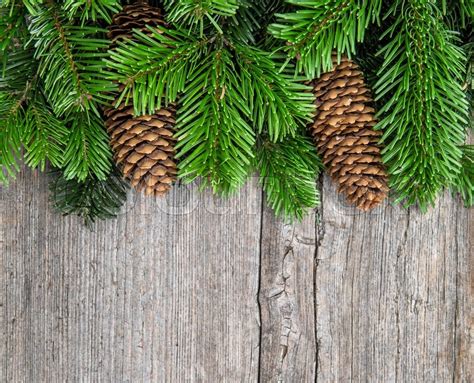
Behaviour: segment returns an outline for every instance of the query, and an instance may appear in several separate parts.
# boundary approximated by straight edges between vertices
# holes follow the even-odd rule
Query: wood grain
[[[76,381],[143,382],[188,381],[217,382],[225,379],[255,381],[258,373],[259,315],[256,295],[258,284],[261,192],[254,183],[245,187],[239,196],[223,202],[210,197],[209,193],[199,194],[196,187],[176,189],[167,199],[158,201],[133,196],[120,219],[98,224],[92,233],[73,218],[61,218],[48,208],[45,178],[26,173],[8,190],[2,190],[2,330],[2,374],[0,382],[55,382]]]
[[[262,312],[261,365],[260,377],[262,382],[313,382],[316,377],[316,352],[314,298],[313,282],[314,278],[314,260],[316,248],[315,213],[306,217],[303,222],[292,225],[285,224],[276,218],[271,210],[266,208],[263,215],[262,232],[261,276],[259,300]]]
[[[386,204],[369,214],[361,214],[334,198],[334,190],[330,182],[325,182],[320,245],[317,254],[318,263],[316,280],[317,332],[319,351],[318,378],[322,381],[421,382],[473,381],[468,368],[472,355],[461,350],[467,348],[468,336],[467,320],[472,302],[472,294],[466,281],[471,277],[467,267],[472,261],[472,252],[468,247],[468,233],[469,211],[447,194],[440,198],[437,207],[423,214],[411,207],[408,211]]]
[[[218,200],[192,186],[179,186],[166,199],[157,201],[132,194],[119,219],[98,223],[93,232],[83,227],[77,218],[59,216],[49,207],[46,176],[24,170],[15,183],[0,190],[0,382],[343,382],[354,381],[381,382],[473,382],[474,327],[473,306],[474,282],[471,269],[474,251],[473,209],[464,209],[458,200],[446,194],[425,216],[415,209],[405,210],[387,204],[370,214],[361,214],[344,205],[336,195],[330,181],[323,179],[323,206],[299,224],[283,224],[262,202],[262,192],[253,179],[236,198]]]

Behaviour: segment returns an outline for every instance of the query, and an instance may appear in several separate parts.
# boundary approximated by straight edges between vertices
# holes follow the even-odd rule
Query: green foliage
[[[63,6],[64,9],[70,18],[80,16],[80,19],[83,23],[88,20],[92,20],[95,21],[99,19],[104,19],[106,22],[111,23],[113,14],[117,13],[122,9],[120,2],[117,0],[65,0]]]
[[[470,0],[441,0],[441,8],[444,15],[448,15],[448,19],[449,25],[451,30],[457,30],[461,28],[467,28],[469,25],[472,29],[472,23],[474,19],[474,3]]]
[[[135,39],[126,43],[119,42],[119,47],[110,52],[110,59],[106,61],[109,68],[107,77],[123,84],[123,89],[117,101],[116,107],[124,100],[127,104],[132,100],[136,114],[152,113],[162,106],[163,100],[166,105],[175,101],[179,93],[184,90],[186,80],[190,76],[190,72],[200,65],[201,58],[205,56],[205,49],[209,39],[196,39],[180,31],[150,28],[151,36],[139,32],[135,35]]]
[[[379,112],[381,119],[377,127],[384,130],[383,140],[386,144],[382,157],[389,167],[391,186],[398,194],[398,201],[405,200],[408,206],[417,202],[424,211],[428,205],[433,203],[439,191],[457,177],[461,170],[461,159],[462,153],[458,146],[464,142],[467,119],[468,104],[461,85],[464,78],[466,60],[463,51],[455,45],[457,36],[446,29],[441,20],[440,13],[431,0],[396,0],[386,16],[393,18],[393,23],[383,37],[388,41],[380,52],[385,59],[378,73],[378,80],[375,85],[377,99],[383,98],[387,100]]]
[[[49,107],[45,104],[44,99],[37,97],[35,101],[29,104],[24,116],[24,128],[25,132],[22,140],[25,147],[25,161],[28,166],[35,168],[39,166],[43,172],[45,169],[47,159],[55,167],[61,167],[63,162],[63,157],[64,149],[68,134],[68,131],[63,121],[57,118]]]
[[[241,2],[238,0],[169,0],[165,1],[168,13],[167,19],[171,22],[185,26],[188,26],[191,31],[199,29],[201,37],[204,33],[206,21],[211,23],[214,28],[222,34],[222,30],[219,24],[220,18],[235,16]]]
[[[13,40],[18,40],[24,38],[26,34],[26,23],[22,5],[13,4],[7,8],[0,8],[0,31],[3,31],[0,35],[0,52],[4,55],[11,48]]]
[[[463,154],[461,163],[462,163],[461,171],[455,179],[453,183],[453,191],[460,193],[464,200],[466,207],[470,207],[474,205],[474,145],[464,145],[460,148]]]
[[[322,166],[311,141],[299,133],[293,137],[289,137],[280,142],[275,143],[270,140],[261,140],[257,150],[257,168],[260,172],[261,180],[268,202],[276,214],[288,219],[296,218],[301,220],[307,210],[319,205],[319,195],[314,182],[318,176]]]
[[[65,179],[76,179],[79,181],[85,181],[92,173],[98,180],[104,180],[107,175],[110,171],[112,154],[108,144],[109,140],[104,128],[102,119],[94,115],[84,112],[70,115],[67,122],[69,126],[69,134],[67,143],[64,154],[63,170]]]
[[[39,61],[38,74],[43,81],[44,92],[56,115],[63,116],[70,112],[91,111],[100,116],[97,103],[106,103],[110,98],[109,93],[115,89],[113,83],[104,77],[104,64],[103,60],[106,56],[106,51],[109,45],[109,41],[100,37],[105,31],[98,27],[84,26],[76,26],[69,22],[67,18],[58,7],[39,8],[37,15],[30,20],[29,28],[35,49],[35,58]]]
[[[279,73],[275,61],[265,51],[244,45],[236,44],[234,48],[236,53],[236,61],[240,63],[241,79],[240,85],[243,98],[248,101],[252,116],[252,121],[259,134],[266,125],[270,139],[276,141],[288,135],[293,135],[299,127],[311,121],[312,113],[314,112],[313,97],[309,87],[304,86],[301,82],[302,78],[296,78],[287,72]]]
[[[14,177],[18,169],[17,158],[20,154],[21,142],[23,134],[23,126],[24,112],[22,106],[22,101],[6,93],[0,92],[0,183],[8,184],[8,177]]]
[[[11,95],[20,95],[24,93],[26,89],[33,80],[34,72],[36,66],[33,57],[33,51],[30,49],[23,49],[23,47],[19,47],[18,49],[9,51],[7,54],[3,55],[0,52],[0,59],[4,59],[4,65],[0,73],[0,92],[7,92]]]
[[[296,67],[298,72],[303,72],[310,78],[315,78],[323,72],[329,71],[332,67],[332,57],[333,51],[337,52],[339,59],[342,54],[346,54],[350,57],[355,53],[356,43],[364,41],[365,31],[370,23],[378,21],[383,1],[379,0],[287,0],[287,2],[294,7],[293,11],[277,15],[277,21],[270,26],[269,30],[277,38],[287,42],[286,50],[290,58],[297,58],[297,63]]]
[[[92,175],[83,181],[71,180],[64,177],[60,172],[56,172],[54,180],[50,183],[51,199],[55,208],[64,215],[75,214],[83,218],[86,225],[91,227],[95,220],[116,217],[119,212],[121,207],[126,202],[127,185],[121,177],[120,173],[117,169],[113,169],[104,180],[100,180]]]
[[[249,123],[251,112],[240,94],[240,81],[230,53],[225,49],[219,49],[211,53],[192,74],[181,101],[181,106],[177,122],[178,133],[177,158],[182,158],[179,164],[180,176],[192,180],[199,176],[203,177],[205,184],[210,184],[214,191],[231,192],[243,184],[247,177],[253,156],[253,149],[255,142],[255,134],[252,127]]]

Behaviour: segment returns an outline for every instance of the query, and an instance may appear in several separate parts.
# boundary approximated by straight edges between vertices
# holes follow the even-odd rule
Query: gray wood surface
[[[473,306],[474,281],[471,268],[473,257],[473,213],[447,194],[425,216],[415,209],[405,210],[387,204],[368,214],[361,214],[343,204],[326,178],[323,182],[323,205],[299,224],[284,224],[265,206],[263,194],[254,179],[238,195],[228,200],[218,200],[192,186],[179,186],[165,199],[156,201],[132,194],[119,219],[99,223],[91,233],[77,218],[58,216],[48,205],[47,176],[24,170],[11,186],[0,190],[0,382],[362,382],[473,382],[474,327]]]

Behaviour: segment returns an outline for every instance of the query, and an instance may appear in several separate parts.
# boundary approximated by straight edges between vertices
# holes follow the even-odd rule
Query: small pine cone
[[[382,202],[387,196],[389,189],[387,185],[387,174],[381,158],[379,142],[382,133],[373,129],[376,124],[375,111],[371,105],[373,100],[364,80],[363,74],[355,63],[344,56],[339,64],[335,63],[333,70],[324,74],[318,79],[311,82],[316,100],[317,114],[311,128],[319,153],[322,157],[330,175],[339,185],[338,191],[344,193],[350,203],[365,211],[372,209]]]
[[[107,119],[105,123],[111,139],[111,145],[115,155],[115,161],[122,169],[124,175],[137,190],[143,190],[145,194],[159,196],[167,193],[176,179],[177,167],[174,159],[175,149],[174,129],[175,123],[175,111],[173,107],[163,108],[153,115],[133,116],[133,107],[122,104],[118,109],[108,109],[105,113]]]
[[[137,29],[144,33],[148,32],[147,26],[157,27],[158,26],[166,26],[163,15],[160,9],[149,5],[144,2],[137,2],[132,4],[124,6],[122,11],[113,16],[112,23],[108,28],[108,38],[114,43],[120,40],[131,39],[133,36],[133,29]]]

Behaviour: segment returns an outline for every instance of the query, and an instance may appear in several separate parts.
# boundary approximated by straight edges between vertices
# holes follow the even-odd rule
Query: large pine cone
[[[373,129],[376,124],[375,111],[371,105],[373,101],[369,90],[365,84],[363,74],[355,63],[344,56],[341,62],[330,71],[311,83],[316,100],[317,114],[311,128],[319,153],[322,157],[330,175],[339,185],[339,191],[345,194],[349,202],[355,205],[360,209],[366,211],[375,207],[383,201],[387,196],[389,189],[387,185],[387,174],[381,158],[379,142],[382,133]]]
[[[115,155],[116,162],[122,169],[124,175],[137,190],[144,190],[145,194],[159,196],[167,193],[176,179],[177,169],[174,159],[175,150],[174,149],[175,141],[173,137],[175,122],[175,110],[171,107],[161,109],[154,115],[133,116],[133,107],[122,105],[117,109],[107,109],[106,114],[106,126],[111,138],[111,145]]]
[[[118,40],[131,39],[133,36],[133,29],[137,29],[144,33],[148,32],[147,26],[157,27],[158,26],[166,26],[163,15],[160,9],[149,5],[144,2],[139,2],[124,6],[122,11],[113,16],[112,23],[108,28],[108,36],[110,40],[115,43]]]
[[[105,122],[111,141],[111,146],[115,156],[115,161],[125,176],[137,190],[143,190],[145,194],[159,196],[167,193],[176,179],[177,167],[174,157],[175,152],[174,147],[176,141],[173,137],[175,124],[175,111],[174,106],[163,108],[152,115],[134,116],[133,106],[123,104],[116,109],[112,108],[105,110],[106,122]],[[133,37],[132,29],[138,29],[146,33],[150,33],[146,26],[156,26],[164,24],[162,13],[158,8],[152,7],[142,2],[124,6],[123,11],[113,16],[113,23],[109,28],[109,38],[114,42],[119,40]]]

